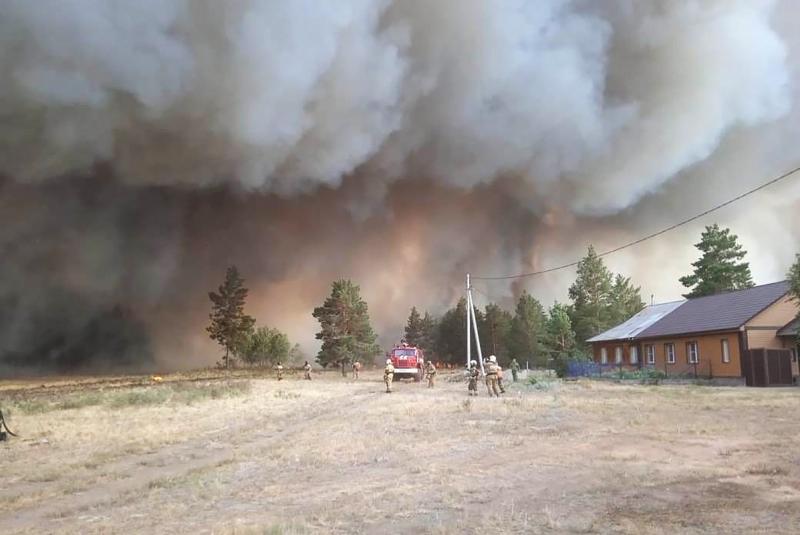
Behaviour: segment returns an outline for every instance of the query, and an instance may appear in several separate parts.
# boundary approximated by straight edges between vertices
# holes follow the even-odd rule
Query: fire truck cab
[[[395,378],[412,378],[416,381],[420,381],[423,377],[424,355],[422,349],[407,344],[404,342],[393,347],[388,356],[391,360],[392,364],[395,369]]]

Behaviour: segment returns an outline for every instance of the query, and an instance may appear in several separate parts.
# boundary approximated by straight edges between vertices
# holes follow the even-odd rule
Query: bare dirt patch
[[[504,399],[467,398],[465,384],[443,380],[433,390],[414,383],[403,383],[387,396],[377,373],[355,382],[328,373],[309,381],[258,376],[215,377],[211,374],[200,377],[166,377],[163,384],[148,384],[147,378],[115,378],[113,382],[63,379],[55,386],[0,384],[0,401],[21,438],[0,444],[0,505],[4,532],[128,533],[141,532],[199,533],[531,533],[752,533],[793,533],[800,520],[800,425],[795,417],[800,390],[619,385],[581,381],[540,387],[513,385]]]

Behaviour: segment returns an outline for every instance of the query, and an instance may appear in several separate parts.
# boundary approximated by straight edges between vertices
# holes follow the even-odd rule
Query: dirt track
[[[14,426],[25,437],[0,445],[0,505],[3,532],[421,533],[543,532],[610,533],[741,532],[794,533],[800,519],[800,427],[795,416],[800,394],[798,389],[750,390],[744,388],[650,387],[582,383],[552,386],[544,390],[516,387],[504,399],[466,398],[464,385],[442,381],[433,391],[412,383],[400,384],[392,395],[384,395],[377,374],[355,383],[332,377],[316,381],[253,379],[251,392],[241,396],[179,404],[112,409],[104,405],[26,415],[12,407]]]

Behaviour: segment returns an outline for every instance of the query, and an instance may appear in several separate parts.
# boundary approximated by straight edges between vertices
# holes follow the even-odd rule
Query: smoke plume
[[[220,282],[227,264],[238,264],[251,289],[251,313],[314,350],[312,308],[324,298],[333,277],[350,277],[360,283],[384,342],[396,338],[412,303],[438,312],[459,296],[464,273],[507,274],[573,261],[591,243],[607,248],[721,201],[796,163],[798,48],[796,33],[800,10],[791,0],[615,0],[601,3],[587,0],[349,0],[329,3],[306,0],[0,0],[0,365],[40,369],[121,366],[192,366],[215,361],[214,350],[203,331],[208,311],[207,292]],[[773,281],[784,273],[798,238],[797,187],[760,198],[761,210],[719,214],[751,249],[756,277]],[[688,269],[698,225],[608,260],[614,268],[632,275],[645,292],[674,298],[677,276]],[[533,280],[484,284],[484,292],[504,302],[526,287],[546,303],[564,297],[569,271]]]

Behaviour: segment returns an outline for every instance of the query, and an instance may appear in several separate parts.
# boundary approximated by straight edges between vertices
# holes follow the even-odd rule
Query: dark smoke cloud
[[[412,303],[438,311],[458,297],[464,272],[513,273],[573,260],[591,242],[612,246],[779,173],[798,156],[786,143],[796,131],[797,44],[794,33],[799,13],[794,3],[753,0],[610,1],[352,0],[329,4],[310,1],[67,0],[1,0],[0,9],[0,243],[0,364],[63,368],[148,364],[183,366],[214,362],[214,351],[203,331],[208,307],[206,292],[217,284],[227,265],[235,262],[249,280],[252,312],[313,349],[313,309],[334,277],[353,277],[361,284],[384,340],[395,338]],[[660,296],[675,292],[674,278],[687,267],[691,252],[677,252],[674,243],[693,243],[698,227],[608,261]],[[777,238],[775,243],[756,242],[746,229],[739,233],[761,260],[753,263],[758,276],[776,277],[791,254],[776,243],[797,243],[797,220],[771,219],[761,211],[749,218]],[[484,283],[484,291],[506,304],[525,287],[547,301],[563,297],[569,272],[528,281]],[[764,198],[796,214],[798,191]],[[738,218],[723,213],[721,222],[736,223]]]

